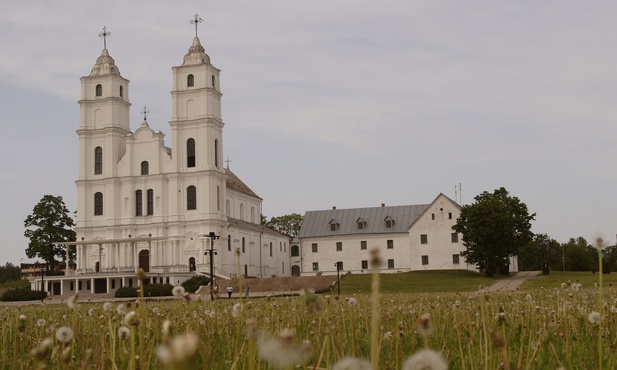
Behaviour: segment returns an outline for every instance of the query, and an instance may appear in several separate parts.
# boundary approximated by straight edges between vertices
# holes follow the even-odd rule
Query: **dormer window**
[[[366,228],[367,223],[366,222],[363,218],[358,218],[360,219],[356,220],[358,230],[362,230]]]
[[[388,228],[393,228],[394,226],[395,221],[389,216],[387,216],[384,221],[385,221],[385,227]]]
[[[189,74],[187,77],[187,87],[194,87],[194,76],[193,74]]]
[[[329,223],[330,227],[330,231],[335,231],[339,229],[339,223],[334,219],[332,219]]]
[[[102,95],[102,90],[103,92],[102,86],[101,84],[97,84],[95,90],[95,94],[97,97],[101,97]]]

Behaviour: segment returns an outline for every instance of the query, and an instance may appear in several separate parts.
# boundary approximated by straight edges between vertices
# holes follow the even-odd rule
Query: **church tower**
[[[192,22],[195,26],[195,36],[181,66],[173,67],[172,108],[172,119],[170,123],[172,134],[172,157],[177,176],[170,176],[170,186],[175,180],[180,194],[186,194],[179,204],[178,215],[184,215],[184,221],[210,220],[208,227],[221,227],[226,220],[224,206],[226,173],[222,163],[223,153],[223,123],[221,113],[220,70],[213,66],[197,35],[197,26],[202,20],[196,15]]]
[[[103,216],[103,209],[114,210],[113,203],[115,196],[112,185],[113,178],[117,176],[117,163],[124,154],[126,149],[126,137],[130,132],[129,112],[131,104],[129,100],[129,81],[123,77],[106,47],[106,40],[110,33],[104,28],[100,35],[104,41],[104,47],[89,75],[81,78],[80,121],[80,126],[78,130],[80,155],[79,172],[77,183],[78,195],[78,227],[89,227],[92,219],[86,215]],[[106,219],[114,218],[115,215],[105,212]],[[94,195],[94,199],[89,198]]]

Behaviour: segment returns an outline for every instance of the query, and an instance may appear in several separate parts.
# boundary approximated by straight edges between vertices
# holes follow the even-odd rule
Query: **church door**
[[[139,268],[143,269],[144,272],[149,272],[150,259],[148,250],[143,250],[139,252]]]
[[[297,265],[293,265],[292,268],[292,276],[300,276],[300,267]]]

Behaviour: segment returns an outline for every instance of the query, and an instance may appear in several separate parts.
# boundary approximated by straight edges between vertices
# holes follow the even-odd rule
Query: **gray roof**
[[[313,211],[307,211],[304,216],[299,238],[315,237],[334,236],[339,235],[393,233],[400,233],[407,232],[410,227],[431,204],[422,204],[420,205],[411,205],[346,209],[337,209]],[[395,221],[391,228],[386,228],[386,224],[385,220],[389,217]],[[367,223],[363,229],[358,229],[358,220],[360,219]],[[331,232],[331,225],[332,221],[338,223],[338,229]]]

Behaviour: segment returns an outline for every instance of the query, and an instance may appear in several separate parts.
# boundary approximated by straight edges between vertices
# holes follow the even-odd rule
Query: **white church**
[[[199,40],[196,27],[195,36],[181,65],[172,68],[172,87],[171,148],[165,145],[164,134],[151,128],[145,115],[135,131],[131,130],[129,80],[123,76],[106,46],[108,32],[103,28],[104,47],[89,75],[81,77],[80,122],[77,132],[79,140],[79,173],[77,181],[76,270],[68,270],[66,275],[44,279],[45,290],[54,295],[71,295],[77,292],[110,294],[122,286],[137,286],[136,271],[141,267],[147,274],[147,283],[168,283],[176,285],[196,274],[209,274],[212,265],[215,276],[233,278],[239,275],[256,277],[291,276],[288,236],[261,226],[262,199],[223,164],[223,121],[221,111],[221,86],[220,71],[211,62]],[[32,289],[41,290],[41,281],[32,281]],[[196,15],[194,25],[201,21]]]

